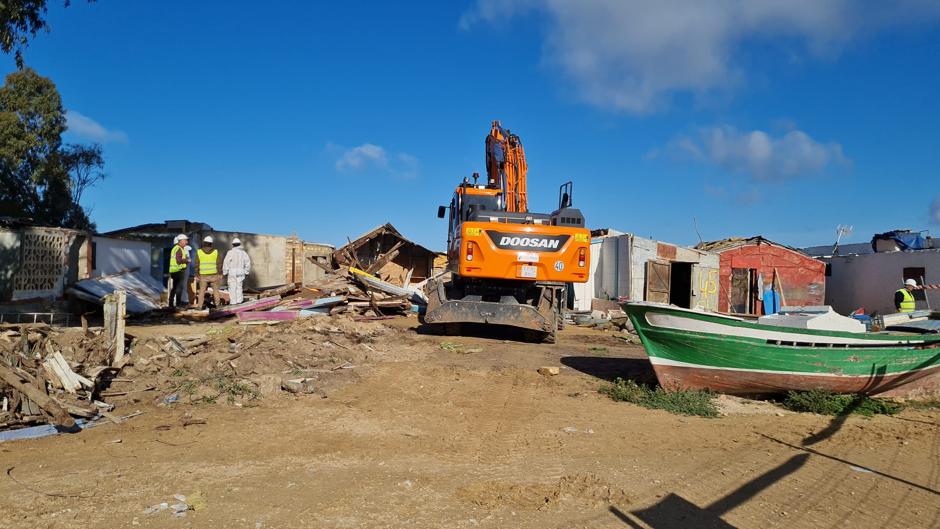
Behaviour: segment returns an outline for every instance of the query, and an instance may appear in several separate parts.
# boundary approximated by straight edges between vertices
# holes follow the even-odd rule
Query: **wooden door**
[[[647,264],[646,276],[647,280],[646,285],[646,301],[662,303],[669,303],[670,297],[671,266],[667,263],[648,261]]]
[[[750,276],[749,269],[743,268],[732,268],[730,299],[730,312],[740,314],[744,314],[748,312],[749,290]]]

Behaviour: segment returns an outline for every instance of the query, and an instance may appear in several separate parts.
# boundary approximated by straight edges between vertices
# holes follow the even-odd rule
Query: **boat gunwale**
[[[657,303],[645,302],[626,302],[621,305],[639,331],[642,326],[658,327],[647,321],[639,321],[637,307],[643,314],[653,311],[663,313],[675,313],[679,316],[734,327],[764,331],[792,334],[855,339],[875,342],[904,340],[912,343],[905,345],[920,345],[927,343],[940,342],[940,335],[890,332],[873,333],[869,332],[856,333],[844,331],[809,329],[762,324],[720,314]]]

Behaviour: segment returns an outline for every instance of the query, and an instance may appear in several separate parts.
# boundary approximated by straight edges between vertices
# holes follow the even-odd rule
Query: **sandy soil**
[[[681,417],[610,401],[596,389],[614,376],[651,377],[642,349],[595,330],[567,329],[555,345],[524,344],[500,337],[443,337],[414,334],[414,319],[394,322],[378,353],[354,369],[359,376],[322,394],[298,396],[283,394],[239,407],[226,404],[155,406],[146,400],[117,410],[121,415],[139,409],[145,413],[120,425],[107,424],[76,434],[0,444],[0,527],[46,528],[193,527],[293,528],[420,527],[617,528],[940,527],[940,413],[905,411],[900,416],[844,419],[781,412],[768,403],[724,402],[728,415],[715,419]],[[147,507],[163,502],[174,503],[173,494],[205,498],[181,519],[167,510],[145,515]],[[204,425],[181,426],[179,419],[184,414],[207,419]],[[539,366],[561,366],[560,374],[549,378],[535,372]]]

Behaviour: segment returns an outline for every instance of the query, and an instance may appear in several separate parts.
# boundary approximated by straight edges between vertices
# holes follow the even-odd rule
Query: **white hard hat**
[[[209,244],[213,243],[213,239],[212,236],[205,236],[203,240],[204,243],[209,243]]]
[[[917,285],[917,284],[916,280],[912,279],[908,279],[905,281],[905,285],[909,286],[913,286],[916,287]]]
[[[236,237],[237,238],[233,238],[231,242],[234,245],[240,245],[241,243],[240,239]]]
[[[182,240],[187,240],[189,239],[187,235],[185,234],[179,234],[174,238],[174,242],[178,242]]]

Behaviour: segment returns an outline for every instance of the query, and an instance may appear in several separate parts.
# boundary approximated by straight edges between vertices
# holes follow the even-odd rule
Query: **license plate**
[[[519,266],[518,273],[517,272],[518,277],[535,279],[537,276],[537,267],[533,266],[523,265],[524,266]]]
[[[539,254],[532,252],[521,252],[517,254],[517,260],[524,262],[539,262]]]

